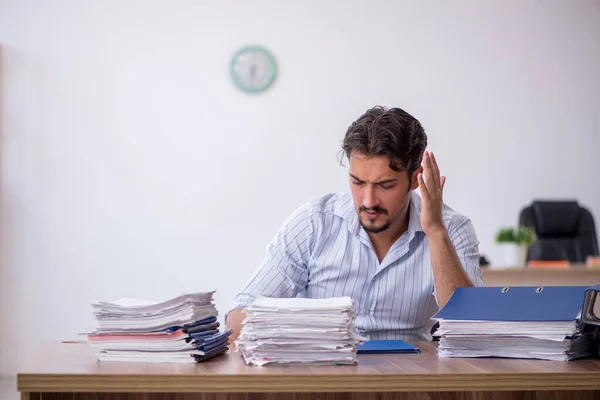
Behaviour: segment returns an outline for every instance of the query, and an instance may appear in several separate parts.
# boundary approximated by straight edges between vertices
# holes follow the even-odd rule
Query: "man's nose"
[[[378,201],[376,195],[374,187],[370,186],[367,186],[364,193],[363,202],[363,206],[369,209],[370,209],[378,205]]]

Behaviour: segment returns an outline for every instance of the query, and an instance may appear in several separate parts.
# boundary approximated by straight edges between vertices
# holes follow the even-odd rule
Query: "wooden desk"
[[[201,400],[305,399],[345,400],[428,399],[600,399],[600,360],[591,359],[568,362],[498,359],[437,359],[435,342],[417,343],[423,353],[407,355],[359,355],[359,362],[357,366],[293,367],[268,366],[264,367],[246,366],[239,353],[234,352],[202,364],[192,365],[97,362],[88,344],[66,344],[52,342],[44,343],[34,352],[30,361],[17,376],[22,399],[121,400]]]
[[[484,280],[486,286],[554,286],[559,285],[576,286],[580,285],[585,286],[592,285],[600,283],[600,268],[588,268],[585,266],[576,266],[562,269],[521,267],[523,268],[496,268],[482,267],[482,273]]]

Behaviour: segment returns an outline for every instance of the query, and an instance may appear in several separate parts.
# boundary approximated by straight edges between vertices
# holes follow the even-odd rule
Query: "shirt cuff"
[[[225,313],[224,320],[226,322],[228,315],[234,310],[238,308],[243,308],[248,306],[254,301],[255,297],[251,295],[247,294],[238,294],[234,300],[234,302],[230,309]]]

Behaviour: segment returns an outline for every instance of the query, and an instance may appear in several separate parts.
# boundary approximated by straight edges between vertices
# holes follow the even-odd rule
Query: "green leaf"
[[[521,226],[516,229],[509,227],[504,227],[499,230],[496,234],[495,238],[497,243],[514,243],[518,245],[529,246],[536,240],[536,235],[534,230],[528,227]]]
[[[515,242],[520,245],[529,246],[536,240],[536,235],[534,230],[528,227],[521,226],[517,230],[515,237]]]
[[[509,227],[504,227],[506,228],[502,228],[497,232],[496,237],[496,242],[499,243],[504,243],[515,242],[515,233],[513,228]]]

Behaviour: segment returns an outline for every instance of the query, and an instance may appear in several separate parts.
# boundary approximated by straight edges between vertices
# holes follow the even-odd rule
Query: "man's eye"
[[[353,184],[359,186],[363,185],[364,183],[365,182],[357,181],[353,181]]]
[[[384,189],[391,189],[395,186],[393,184],[391,185],[379,185]]]

